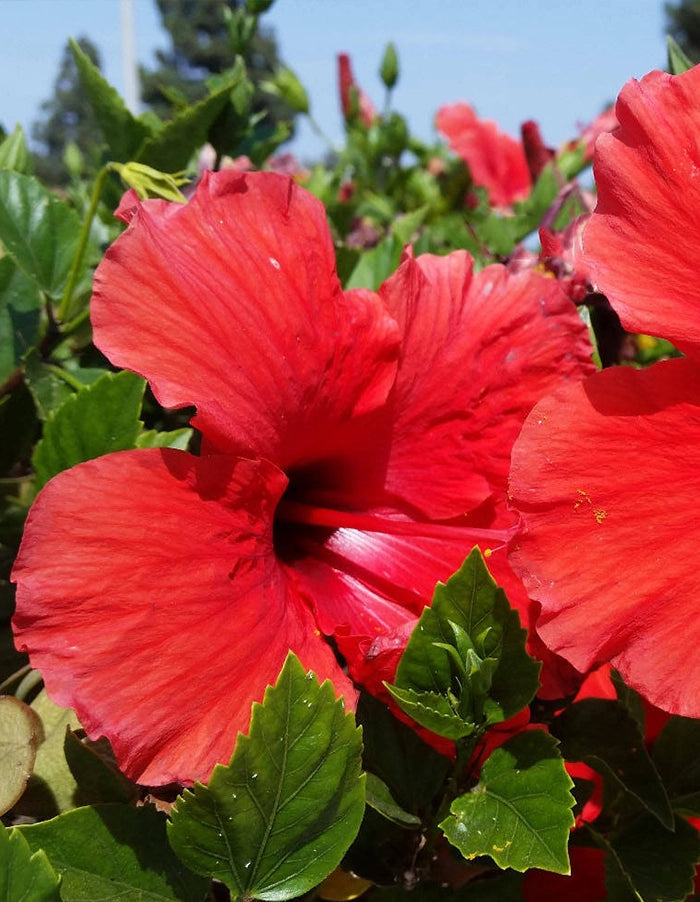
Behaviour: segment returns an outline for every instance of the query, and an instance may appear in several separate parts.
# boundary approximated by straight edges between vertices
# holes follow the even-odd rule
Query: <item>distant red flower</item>
[[[542,610],[537,629],[548,646],[583,672],[610,660],[628,682],[650,702],[671,713],[700,718],[700,659],[694,651],[700,642],[700,571],[697,565],[696,505],[700,483],[700,224],[700,67],[678,76],[655,72],[624,86],[616,106],[619,129],[598,137],[594,167],[599,201],[583,234],[583,261],[594,282],[607,295],[626,329],[668,338],[688,355],[639,371],[616,367],[562,388],[535,407],[514,447],[511,486],[513,506],[524,516],[524,528],[510,559]]]
[[[478,118],[472,107],[465,103],[461,102],[439,108],[436,118],[437,129],[447,138],[450,148],[465,161],[470,171],[474,184],[486,189],[491,205],[498,207],[507,207],[528,196],[531,188],[531,180],[523,144],[499,130],[495,122]]]
[[[352,70],[351,61],[348,54],[342,53],[338,55],[339,86],[342,114],[347,119],[354,115],[358,116],[363,125],[368,128],[377,117],[377,113],[369,97],[359,86],[355,80]]]
[[[577,378],[588,369],[585,329],[554,281],[529,272],[515,277],[498,265],[474,275],[467,253],[406,258],[377,294],[363,289],[343,292],[335,272],[334,250],[322,205],[289,179],[273,173],[206,173],[187,206],[126,197],[119,210],[130,226],[108,251],[96,274],[93,313],[95,341],[115,364],[140,372],[165,407],[197,406],[193,423],[202,433],[201,457],[174,450],[137,450],[108,455],[61,473],[42,490],[30,515],[13,577],[18,585],[14,631],[57,703],[74,707],[89,736],[108,735],[122,769],[145,784],[206,779],[215,762],[229,759],[237,732],[248,727],[251,705],[274,680],[289,649],[353,703],[354,691],[325,637],[332,636],[354,675],[362,668],[362,645],[413,620],[431,598],[436,580],[448,578],[474,544],[503,545],[516,519],[505,510],[505,484],[511,445],[532,402],[561,378]],[[501,554],[493,553],[495,569],[523,592]]]

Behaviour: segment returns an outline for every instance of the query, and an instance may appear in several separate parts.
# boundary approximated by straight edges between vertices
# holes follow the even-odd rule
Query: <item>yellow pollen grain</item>
[[[577,491],[577,496],[573,506],[574,511],[578,511],[582,505],[587,505],[592,508],[592,512],[596,522],[600,525],[607,516],[607,511],[602,508],[593,508],[592,500],[586,491],[579,489]]]

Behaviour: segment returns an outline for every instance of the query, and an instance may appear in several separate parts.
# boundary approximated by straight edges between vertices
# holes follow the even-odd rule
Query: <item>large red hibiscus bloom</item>
[[[583,259],[592,279],[609,298],[627,329],[669,338],[687,355],[640,371],[620,368],[604,371],[577,385],[565,386],[536,406],[514,448],[511,484],[513,505],[524,515],[524,528],[510,560],[543,610],[537,629],[547,645],[583,672],[610,660],[632,686],[654,704],[672,713],[700,718],[700,657],[694,652],[700,642],[700,575],[695,524],[700,475],[700,178],[700,67],[676,77],[656,72],[624,86],[617,103],[618,131],[598,137],[594,166],[599,201],[583,234]]]
[[[496,207],[509,207],[516,201],[526,198],[531,188],[531,177],[524,149],[521,142],[502,132],[494,121],[479,118],[471,106],[463,102],[442,106],[436,116],[436,127],[448,140],[450,148],[465,161],[469,168],[474,184],[486,189],[491,204]]]
[[[577,378],[587,369],[588,346],[577,315],[554,281],[530,272],[515,277],[498,265],[475,275],[467,253],[413,259],[410,253],[378,294],[363,290],[343,292],[335,272],[334,252],[322,205],[286,177],[268,173],[207,173],[187,206],[127,197],[119,211],[131,224],[107,253],[96,274],[93,313],[95,341],[113,362],[148,377],[155,396],[165,407],[196,405],[194,424],[202,434],[202,456],[171,450],[137,450],[108,455],[59,474],[40,494],[32,510],[14,574],[18,587],[14,627],[19,647],[27,650],[56,702],[74,707],[90,736],[107,735],[125,772],[147,784],[205,779],[216,762],[229,759],[237,731],[247,729],[252,704],[274,680],[289,649],[353,703],[354,689],[325,637],[332,637],[355,675],[363,642],[400,628],[429,603],[436,580],[450,576],[474,543],[501,546],[516,521],[503,504],[511,445],[531,404],[561,377]]]

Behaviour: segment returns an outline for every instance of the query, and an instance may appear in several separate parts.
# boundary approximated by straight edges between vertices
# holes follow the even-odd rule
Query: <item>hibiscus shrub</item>
[[[92,179],[72,154],[74,182],[61,196],[34,178],[20,127],[0,143],[0,536],[2,643],[0,647],[0,895],[8,900],[373,898],[497,900],[677,900],[691,897],[700,849],[700,712],[693,612],[698,587],[687,501],[694,482],[698,331],[694,292],[700,74],[671,47],[672,74],[655,72],[624,87],[617,104],[561,149],[548,148],[533,121],[514,139],[462,101],[441,107],[433,146],[416,140],[390,102],[400,63],[390,44],[379,68],[388,95],[381,114],[355,80],[348,55],[339,55],[339,92],[347,139],[326,163],[306,167],[277,150],[290,128],[271,129],[250,108],[252,88],[242,61],[210,83],[208,96],[167,123],[133,115],[76,45],[75,61],[103,132],[106,164]],[[262,86],[310,117],[307,93],[288,68]],[[250,0],[230,26],[238,51],[251,38],[268,3]],[[593,158],[598,199],[576,180]]]

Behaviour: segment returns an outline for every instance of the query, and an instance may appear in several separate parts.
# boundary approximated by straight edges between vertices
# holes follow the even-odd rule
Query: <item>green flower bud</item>
[[[399,65],[397,53],[395,46],[393,42],[389,42],[386,47],[380,69],[380,76],[385,86],[389,89],[393,88],[397,81],[399,76]]]

